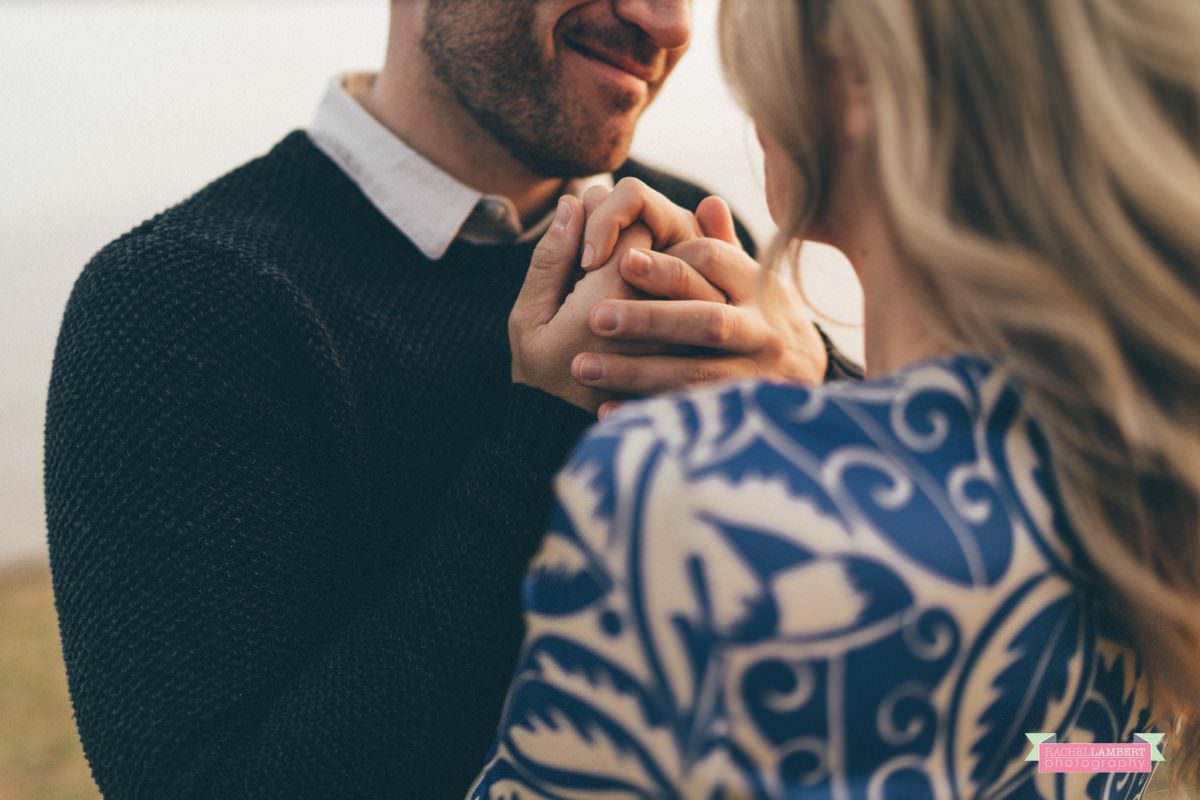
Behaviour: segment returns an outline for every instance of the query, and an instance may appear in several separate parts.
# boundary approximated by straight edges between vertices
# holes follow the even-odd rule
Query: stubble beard
[[[532,35],[535,19],[532,3],[512,4],[498,17],[495,0],[432,0],[428,8],[421,45],[436,78],[449,89],[459,104],[479,126],[533,174],[548,177],[581,177],[609,171],[625,160],[632,137],[633,122],[629,119],[641,100],[637,94],[603,86],[601,107],[597,107],[566,91],[563,64],[546,56]]]

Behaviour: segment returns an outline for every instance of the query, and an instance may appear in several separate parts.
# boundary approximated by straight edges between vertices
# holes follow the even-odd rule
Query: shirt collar
[[[307,135],[360,189],[375,207],[431,260],[440,260],[456,239],[483,244],[529,241],[541,236],[549,226],[554,210],[528,228],[523,228],[514,205],[506,196],[486,195],[460,182],[410,147],[368,113],[349,91],[347,85],[367,86],[374,75],[359,72],[331,79]],[[562,192],[579,196],[592,185],[613,186],[611,172],[569,181]]]

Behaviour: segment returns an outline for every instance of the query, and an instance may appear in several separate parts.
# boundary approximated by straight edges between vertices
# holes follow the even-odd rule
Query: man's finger
[[[660,193],[635,178],[624,178],[619,182],[605,201],[589,213],[584,235],[582,266],[589,269],[604,263],[611,254],[621,231],[637,220],[643,222],[654,235],[654,249],[663,249],[686,239],[702,236],[700,227],[692,213],[676,205]]]
[[[755,353],[765,346],[773,332],[766,320],[754,310],[714,302],[687,300],[611,300],[597,304],[589,315],[589,327],[596,335],[611,339],[634,340],[712,348],[732,353]]]
[[[583,224],[582,206],[577,198],[565,196],[560,199],[553,222],[534,250],[525,279],[510,316],[512,321],[535,327],[548,323],[558,311],[567,292],[569,280],[575,267]]]
[[[722,198],[712,195],[703,199],[697,207],[695,216],[704,236],[720,240],[741,248],[741,243],[738,238],[731,210]]]
[[[654,251],[632,249],[626,252],[620,263],[620,275],[631,286],[645,293],[659,298],[677,300],[701,300],[725,304],[729,299],[691,266],[679,258]]]
[[[576,381],[588,387],[635,395],[649,395],[740,378],[753,378],[759,375],[758,365],[751,359],[739,356],[713,357],[633,356],[605,353],[581,353],[574,358],[571,367],[572,375]]]
[[[739,246],[712,238],[701,238],[682,242],[666,249],[666,253],[682,260],[692,267],[713,286],[724,293],[735,304],[743,303],[754,298],[757,289],[761,266]]]

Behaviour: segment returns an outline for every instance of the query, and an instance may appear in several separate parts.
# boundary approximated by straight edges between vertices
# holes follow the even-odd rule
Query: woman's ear
[[[838,90],[841,97],[839,122],[842,128],[842,136],[850,146],[858,146],[873,136],[875,129],[875,117],[871,94],[865,74],[854,59],[840,58],[837,72]]]
[[[820,38],[817,74],[825,100],[825,110],[839,149],[854,149],[873,136],[875,128],[874,110],[866,72],[839,20],[834,20]]]

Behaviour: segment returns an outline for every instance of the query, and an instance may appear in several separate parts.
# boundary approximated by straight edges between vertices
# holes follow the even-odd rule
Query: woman
[[[1194,782],[1200,750],[1198,498],[1200,494],[1200,112],[1200,4],[1098,0],[954,4],[907,0],[725,0],[721,13],[724,64],[765,145],[768,202],[781,230],[765,261],[773,266],[804,237],[832,243],[849,255],[865,291],[868,380],[815,389],[750,381],[627,406],[587,436],[557,482],[558,506],[526,586],[527,636],[491,758],[471,796],[1132,797],[1144,788],[1146,773],[1048,774],[1027,763],[1027,732],[1055,732],[1061,741],[1130,742],[1135,731],[1162,730],[1176,776]],[[680,215],[645,192],[618,192],[589,218],[587,237],[600,262],[619,225]],[[652,254],[652,268],[682,274],[670,255]],[[608,305],[633,319],[631,301]]]

